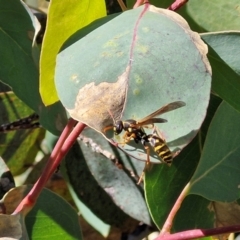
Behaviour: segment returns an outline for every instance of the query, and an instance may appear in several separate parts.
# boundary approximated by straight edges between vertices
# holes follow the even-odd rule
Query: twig
[[[127,8],[123,1],[121,0],[117,0],[119,5],[120,5],[120,6],[122,10],[122,11],[126,11],[127,9]]]
[[[39,120],[39,116],[35,113],[34,113],[29,116],[12,122],[11,123],[3,124],[0,125],[0,133],[6,133],[10,131],[13,131],[21,129],[32,129],[41,127],[40,123],[35,121]]]
[[[81,141],[87,145],[91,147],[94,152],[100,153],[106,157],[107,158],[114,162],[117,166],[119,162],[119,161],[116,157],[115,155],[114,155],[110,152],[101,148],[101,146],[94,142],[92,139],[85,136],[81,134],[80,134],[78,138],[79,141]]]

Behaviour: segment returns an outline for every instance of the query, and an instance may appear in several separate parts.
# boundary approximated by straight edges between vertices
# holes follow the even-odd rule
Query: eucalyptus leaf
[[[240,40],[240,32],[220,32],[216,33],[203,34],[201,35],[203,39],[209,46],[209,55],[208,55],[213,71],[212,90],[233,107],[240,112],[240,97],[239,99],[240,91],[240,56],[240,52],[239,48]]]
[[[82,240],[81,228],[79,224],[78,215],[76,211],[65,200],[49,190],[44,189],[39,197],[37,202],[33,209],[30,211],[25,220],[27,231],[31,239],[36,239],[40,236],[45,239],[49,239],[56,238],[72,239],[76,239]]]
[[[210,125],[199,164],[190,182],[191,184],[189,194],[196,194],[213,201],[230,202],[239,198],[239,190],[240,172],[239,163],[240,147],[239,143],[240,139],[240,113],[225,102],[223,102],[218,109]]]
[[[215,214],[213,210],[212,212],[211,206],[212,202],[198,195],[188,195],[184,200],[180,208],[175,217],[174,222],[173,231],[176,232],[192,229],[200,228],[203,229],[207,229],[214,228],[215,224],[215,219],[216,215]]]
[[[207,31],[217,31],[230,30],[228,29],[235,30],[240,30],[239,19],[240,21],[239,8],[239,0],[231,0],[227,1],[223,0],[215,0],[207,1],[209,0],[196,1],[192,0],[194,1],[190,1],[186,4],[188,13],[194,21]]]
[[[23,5],[20,1],[10,0],[8,1],[0,0],[0,7],[1,11],[0,22],[0,27],[3,31],[0,31],[0,45],[5,47],[0,48],[0,80],[11,87],[15,94],[32,109],[40,115],[40,121],[43,126],[56,135],[60,134],[67,121],[65,111],[60,102],[56,103],[48,108],[44,106],[39,93],[39,80],[38,59],[35,59],[33,55],[39,55],[39,48],[33,44],[35,32],[39,29],[35,29],[35,17],[31,15],[30,11],[26,11],[27,6]]]
[[[239,49],[240,41],[240,31],[224,31],[220,32],[214,32],[201,34],[201,38],[217,53],[219,57],[239,75],[240,75],[240,47]]]
[[[211,82],[211,68],[206,57],[207,47],[201,40],[198,34],[191,31],[184,19],[171,11],[156,8],[150,5],[145,5],[139,8],[125,12],[90,33],[59,53],[57,60],[57,66],[55,74],[55,82],[60,99],[72,117],[88,125],[103,134],[105,127],[113,125],[115,121],[122,119],[134,119],[139,120],[167,104],[176,101],[182,101],[186,103],[185,107],[165,114],[163,117],[169,122],[161,125],[161,134],[169,144],[171,150],[178,151],[188,144],[196,134],[205,116],[209,98]],[[144,161],[146,160],[146,154],[141,144],[136,145],[131,141],[122,148],[129,154]],[[113,139],[119,143],[124,142],[124,138],[120,136]],[[157,155],[151,152],[152,160],[159,161]],[[109,141],[112,136],[112,131],[107,131],[107,137]],[[148,134],[152,130],[146,130]]]
[[[39,196],[36,203],[29,213],[23,212],[19,214],[21,218],[21,222],[19,222],[17,227],[22,229],[22,239],[36,239],[40,237],[46,239],[52,239],[54,235],[56,238],[73,239],[77,239],[81,240],[82,238],[80,225],[79,224],[77,212],[62,198],[57,195],[48,189],[44,189]],[[2,216],[17,216],[15,215],[11,215],[18,205],[23,198],[28,194],[32,187],[31,185],[24,185],[13,189],[6,194],[2,200],[4,204],[5,208],[5,215]],[[13,231],[18,230],[14,225],[13,229],[9,228]]]
[[[151,222],[145,202],[141,191],[129,174],[122,169],[112,163],[110,159],[100,153],[100,145],[106,155],[108,152],[112,152],[111,147],[109,150],[108,142],[99,134],[91,130],[91,138],[98,142],[99,145],[93,144],[97,150],[96,154],[91,150],[91,146],[86,148],[83,143],[80,142],[82,151],[79,151],[79,149],[76,145],[73,150],[67,155],[66,164],[70,181],[75,191],[83,203],[87,205],[95,215],[96,215],[106,223],[130,230],[137,223],[127,216],[128,215],[140,221],[150,224]]]

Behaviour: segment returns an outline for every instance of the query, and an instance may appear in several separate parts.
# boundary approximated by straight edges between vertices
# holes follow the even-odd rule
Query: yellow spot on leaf
[[[79,83],[78,75],[77,74],[73,74],[71,77],[71,81],[77,83]]]
[[[135,95],[139,95],[140,94],[140,90],[137,88],[133,90],[133,94]]]
[[[137,47],[137,51],[143,53],[144,54],[148,52],[149,48],[147,45],[136,44],[138,45],[135,47]]]
[[[144,27],[143,26],[142,31],[146,33],[149,32],[149,28],[148,27]]]
[[[136,83],[140,85],[141,83],[142,85],[143,79],[139,76],[141,75],[135,74],[134,77]]]

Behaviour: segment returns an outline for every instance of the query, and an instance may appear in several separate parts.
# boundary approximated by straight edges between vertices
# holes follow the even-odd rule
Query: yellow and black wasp
[[[152,134],[146,134],[143,128],[149,128],[149,125],[152,125],[153,128],[155,123],[163,123],[168,121],[162,118],[156,118],[156,116],[166,113],[186,105],[185,102],[180,101],[176,101],[168,104],[164,106],[142,119],[138,121],[131,119],[123,121],[121,120],[116,121],[114,125],[106,128],[105,127],[104,131],[113,128],[115,135],[119,135],[123,131],[125,131],[123,138],[125,143],[127,143],[131,140],[133,140],[137,143],[141,142],[146,150],[147,156],[146,167],[150,162],[150,150],[148,144],[149,144],[164,163],[171,165],[174,156],[168,147],[165,140],[159,132],[158,134],[155,127]]]

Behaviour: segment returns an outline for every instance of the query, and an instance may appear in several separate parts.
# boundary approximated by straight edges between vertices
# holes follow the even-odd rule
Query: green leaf
[[[201,34],[201,38],[213,49],[224,62],[228,65],[239,75],[240,75],[240,63],[239,65],[240,59],[240,47],[239,49],[240,41],[240,31],[226,31],[228,32],[223,32],[209,33]]]
[[[228,29],[235,30],[240,30],[240,26],[239,23],[240,19],[239,10],[239,0],[231,0],[227,1],[223,0],[210,0],[212,1],[204,0],[201,1],[190,1],[186,4],[188,13],[195,22],[207,31],[215,31],[230,30]]]
[[[82,217],[95,229],[103,236],[104,236],[106,239],[109,234],[111,226],[105,223],[92,212],[83,202],[79,199],[74,191],[71,186],[70,186],[69,190],[72,197]],[[61,171],[62,173],[62,170]]]
[[[2,200],[5,207],[5,214],[1,214],[1,231],[1,238],[4,233],[9,235],[9,237],[15,234],[19,234],[13,239],[53,239],[53,235],[55,239],[71,239],[82,240],[81,229],[79,225],[79,218],[77,213],[67,202],[57,195],[49,190],[44,189],[39,196],[36,203],[29,213],[24,212],[15,215],[11,215],[16,208],[20,202],[31,190],[32,186],[28,185],[24,185],[13,189],[6,194]],[[12,216],[19,216],[12,223],[4,221],[6,219],[6,215],[10,221]],[[9,232],[4,229],[7,222],[9,231]]]
[[[90,171],[98,183],[113,199],[116,205],[120,207],[122,210],[133,218],[150,225],[151,222],[146,204],[143,197],[143,193],[141,188],[135,185],[136,183],[130,174],[132,174],[136,171],[139,176],[141,174],[144,167],[144,163],[130,158],[128,155],[126,155],[120,151],[113,151],[111,147],[107,141],[100,135],[95,131],[91,130],[83,132],[92,138],[90,139],[98,140],[98,143],[104,150],[117,156],[117,159],[120,159],[123,165],[126,172],[122,169],[115,165],[107,158],[98,154],[97,159],[92,157],[97,155],[91,152],[92,158],[89,154],[89,150],[86,148],[84,152],[86,161]]]
[[[170,144],[172,150],[180,149],[192,140],[204,119],[208,103],[211,83],[211,70],[206,57],[207,48],[196,33],[191,32],[183,19],[175,13],[155,8],[151,6],[146,9],[142,7],[133,10],[127,11],[93,31],[86,36],[65,49],[58,55],[55,81],[60,99],[72,117],[84,123],[102,133],[103,129],[120,119],[134,119],[139,120],[168,103],[181,100],[185,102],[187,106],[164,115],[169,122],[161,125],[162,134]],[[145,161],[147,157],[141,144],[135,145],[131,142],[123,148],[128,154]],[[124,142],[120,135],[115,141]],[[159,158],[154,154],[155,159]]]
[[[214,228],[215,224],[215,217],[216,217],[214,213],[211,209],[210,207],[211,203],[210,201],[200,196],[194,195],[188,195],[184,200],[181,206],[174,219],[174,222],[173,231],[176,232],[192,229],[201,228],[201,229]]]
[[[33,101],[29,101],[32,97],[35,87],[32,83],[38,79],[38,72],[37,67],[34,63],[32,57],[32,40],[29,36],[34,35],[34,29],[30,17],[20,1],[16,1],[12,0],[8,1],[0,0],[1,12],[0,24],[2,31],[0,31],[0,41],[1,45],[6,47],[0,49],[1,58],[0,63],[1,67],[0,74],[0,79],[12,87],[15,93],[25,102],[30,102],[30,107],[33,107]],[[29,85],[31,85],[31,92],[23,89],[29,88]]]
[[[148,206],[153,220],[160,230],[161,229],[165,221],[177,198],[186,184],[190,179],[196,167],[200,157],[199,146],[198,138],[196,137],[174,160],[172,165],[170,168],[166,165],[162,166],[158,166],[154,165],[150,171],[146,171],[145,176],[145,194]]]
[[[94,153],[90,147],[86,148],[84,142],[88,144],[85,139],[81,144],[81,152],[78,146],[73,147],[72,151],[70,151],[66,158],[66,165],[71,185],[72,184],[73,188],[80,199],[93,213],[106,223],[116,226],[130,229],[139,223],[131,218],[133,218],[148,224],[151,222],[143,196],[140,190],[133,181],[129,175],[115,165],[105,156],[99,153]],[[99,152],[99,145],[96,145],[95,141],[107,152],[112,153],[111,149],[105,139],[95,132],[91,130],[91,136],[90,143],[94,140],[93,144]],[[123,159],[123,153],[118,159]],[[85,134],[89,135],[89,131]]]
[[[35,29],[33,27],[34,23],[25,8],[26,6],[19,1],[11,0],[8,1],[0,0],[0,7],[1,11],[0,22],[0,45],[5,47],[0,48],[0,79],[5,83],[11,87],[15,94],[31,108],[40,115],[40,121],[43,126],[56,135],[60,133],[67,121],[65,111],[59,102],[47,108],[43,104],[39,92],[39,73],[37,64],[34,59],[32,53],[39,51],[36,46],[32,46]]]
[[[196,168],[200,158],[202,145],[210,123],[221,100],[217,97],[212,95],[206,118],[201,129],[201,131],[194,139],[178,156],[174,158],[173,163],[171,167],[165,166],[158,166],[154,165],[150,171],[146,171],[145,176],[145,193],[148,206],[153,220],[160,230],[178,197],[187,183],[189,182]],[[213,223],[211,214],[207,208],[209,201],[199,197],[200,196],[192,196],[185,199],[182,206],[177,214],[173,224],[173,231],[178,232],[176,231],[192,228],[201,227],[212,227]],[[203,214],[205,218],[200,218]]]
[[[48,20],[44,40],[42,46],[42,52],[40,64],[40,90],[43,101],[46,105],[52,104],[58,100],[58,96],[55,88],[54,79],[54,75],[56,60],[56,56],[60,49],[62,45],[73,33],[87,25],[93,21],[97,19],[106,15],[105,1],[93,0],[87,0],[81,1],[75,0],[70,3],[68,1],[64,1],[52,0],[50,3],[48,15]],[[81,52],[78,53],[81,55]]]
[[[13,175],[17,175],[23,173],[35,160],[35,158],[39,150],[40,144],[45,134],[45,129],[40,129],[18,130],[0,134],[0,155],[7,163]],[[6,124],[18,120],[18,119],[27,117],[32,114],[32,110],[20,100],[11,92],[6,93],[0,93],[0,124]]]
[[[233,107],[240,112],[240,97],[239,99],[240,91],[240,52],[239,48],[240,40],[240,32],[223,32],[219,33],[203,34],[201,35],[203,39],[209,46],[209,55],[208,55],[213,71],[212,90],[216,93]]]
[[[234,109],[225,102],[223,102],[217,111],[211,123],[206,139],[200,161],[198,167],[191,180],[191,187],[189,194],[196,194],[213,201],[230,202],[239,198],[239,192],[240,170],[239,166],[240,144],[239,146],[240,138],[240,113]]]
[[[81,240],[82,238],[78,217],[77,212],[65,201],[60,197],[49,190],[44,189],[39,197],[37,202],[33,209],[29,213],[26,217],[25,221],[28,234],[31,239],[39,239],[39,237],[43,239],[53,239],[53,235],[57,239],[71,239]]]
[[[66,42],[65,41],[61,48],[61,51],[75,43],[77,41],[84,37],[91,32],[101,26],[119,15],[119,13],[115,14],[112,14],[105,17],[103,17],[94,21],[85,27],[84,27],[80,29],[68,38]]]

